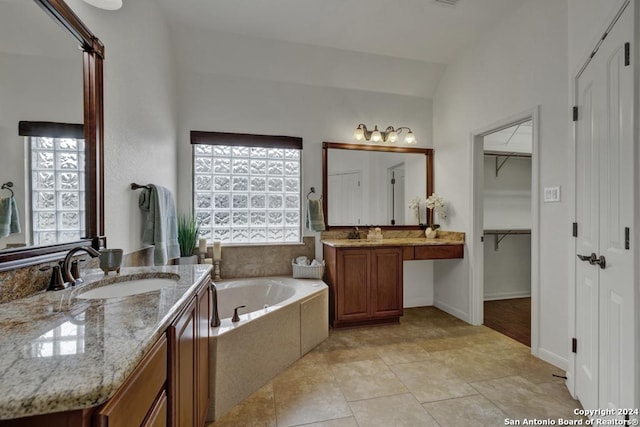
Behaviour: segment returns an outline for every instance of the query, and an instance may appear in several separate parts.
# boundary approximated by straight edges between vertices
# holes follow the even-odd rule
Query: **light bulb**
[[[380,132],[377,128],[377,126],[375,126],[375,128],[371,136],[371,140],[375,142],[379,142],[382,140],[382,136]]]
[[[355,140],[360,141],[364,139],[364,129],[360,126],[358,126],[354,132],[353,136]]]
[[[410,144],[414,144],[416,143],[416,139],[414,134],[413,132],[409,130],[405,137],[405,143]]]
[[[397,141],[398,139],[398,135],[396,131],[394,130],[393,130],[388,133],[387,141],[393,143]]]

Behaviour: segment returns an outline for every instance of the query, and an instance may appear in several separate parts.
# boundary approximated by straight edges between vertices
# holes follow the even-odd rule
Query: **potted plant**
[[[195,218],[191,215],[183,215],[178,218],[178,242],[180,250],[180,257],[176,263],[179,264],[197,264],[197,256],[194,252],[197,242],[199,231],[199,227]]]

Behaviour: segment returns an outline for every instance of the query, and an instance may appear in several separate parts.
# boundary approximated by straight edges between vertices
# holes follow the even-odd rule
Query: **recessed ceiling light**
[[[106,10],[119,10],[122,6],[122,0],[83,0],[87,3],[95,7]]]

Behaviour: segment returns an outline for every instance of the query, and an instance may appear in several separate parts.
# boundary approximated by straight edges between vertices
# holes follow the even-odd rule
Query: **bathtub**
[[[210,350],[210,397],[208,421],[215,421],[231,409],[328,337],[328,287],[323,281],[314,279],[294,279],[290,277],[266,277],[262,278],[239,279],[216,282],[219,315],[221,319],[220,327],[211,327]],[[247,306],[238,310],[240,320],[232,323],[233,308],[242,305]]]

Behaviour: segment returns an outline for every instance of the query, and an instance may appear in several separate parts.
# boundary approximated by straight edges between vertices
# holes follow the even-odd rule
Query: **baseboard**
[[[549,363],[566,372],[568,369],[568,360],[558,355],[547,350],[542,348],[538,348],[538,352],[537,357]]]
[[[468,323],[471,323],[469,317],[469,313],[466,313],[458,309],[440,301],[434,301],[433,305],[437,308],[462,320]]]
[[[414,297],[416,298],[411,298],[408,300],[404,302],[404,308],[422,307],[427,306],[433,306],[434,302],[432,298],[422,297]]]
[[[498,292],[486,294],[484,297],[484,301],[500,300],[505,299],[509,299],[522,298],[531,297],[531,291],[514,291],[512,292]]]

